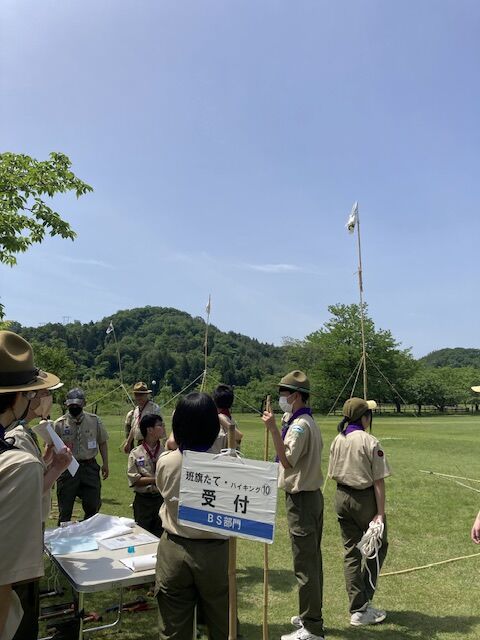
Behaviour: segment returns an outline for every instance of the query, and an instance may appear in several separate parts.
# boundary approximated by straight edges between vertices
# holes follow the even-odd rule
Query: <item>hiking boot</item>
[[[302,627],[291,633],[281,636],[281,640],[325,640],[325,636],[318,636],[311,633],[304,627]],[[299,618],[296,615],[295,618]]]
[[[382,622],[386,617],[386,612],[369,606],[363,611],[356,612],[351,615],[350,624],[353,626],[360,626],[377,624]]]

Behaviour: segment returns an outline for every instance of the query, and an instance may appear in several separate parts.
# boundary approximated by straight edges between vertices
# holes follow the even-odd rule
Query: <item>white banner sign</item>
[[[277,496],[278,464],[229,456],[185,451],[183,457],[179,502],[178,519],[180,523],[194,528],[216,532],[228,536],[235,536],[272,544],[274,536]]]

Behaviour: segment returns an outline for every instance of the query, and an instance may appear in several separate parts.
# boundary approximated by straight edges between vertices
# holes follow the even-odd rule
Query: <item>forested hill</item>
[[[454,368],[467,367],[471,367],[480,368],[480,349],[466,348],[446,348],[434,351],[423,357],[419,361],[427,366],[434,367],[450,367]]]
[[[203,348],[205,332],[205,320],[172,308],[146,307],[122,311],[96,322],[83,323],[75,322],[66,324],[50,323],[36,328],[26,327],[14,323],[12,330],[19,332],[28,340],[53,347],[65,348],[76,366],[75,379],[80,381],[94,377],[103,378],[115,378],[118,374],[117,358],[113,334],[106,335],[106,328],[113,322],[121,356],[125,382],[132,383],[140,379],[149,382],[156,380],[160,387],[166,385],[177,391],[190,382],[204,370]],[[209,372],[223,382],[236,385],[244,385],[253,379],[260,379],[266,375],[282,373],[285,361],[283,348],[264,343],[234,332],[224,333],[211,324],[209,331]]]

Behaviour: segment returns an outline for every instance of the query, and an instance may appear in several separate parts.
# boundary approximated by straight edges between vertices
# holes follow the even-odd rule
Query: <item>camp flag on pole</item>
[[[355,202],[350,213],[349,217],[345,226],[349,232],[349,233],[353,233],[358,220],[358,202]]]
[[[114,331],[114,329],[113,322],[111,321],[106,330],[106,333],[107,335]]]
[[[206,313],[209,314],[210,314],[211,308],[211,296],[209,295],[208,301],[206,307]]]

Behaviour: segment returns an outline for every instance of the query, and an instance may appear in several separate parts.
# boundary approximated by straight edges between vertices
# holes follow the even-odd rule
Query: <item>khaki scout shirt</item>
[[[166,451],[161,454],[157,462],[156,477],[156,483],[159,490],[163,497],[164,501],[160,509],[160,516],[163,527],[168,533],[186,538],[195,539],[224,539],[226,537],[209,531],[203,531],[180,524],[177,522],[182,464],[182,452],[178,449],[173,451]]]
[[[47,466],[43,459],[42,452],[38,444],[36,437],[28,426],[18,423],[6,430],[6,436],[10,438],[14,437],[14,446],[33,455],[41,464],[43,469],[43,474],[45,474],[47,470]],[[42,522],[46,522],[49,516],[51,507],[51,500],[50,491],[43,493],[43,478],[42,481],[41,489],[42,493]]]
[[[142,409],[137,406],[126,415],[125,426],[126,428],[129,421],[130,427],[130,433],[133,428],[133,438],[135,441],[144,440],[139,427],[142,416],[149,414],[160,414],[160,407],[156,403],[149,399]]]
[[[158,494],[159,492],[154,480],[152,485],[139,486],[135,484],[142,476],[151,477],[155,478],[156,470],[156,464],[160,454],[164,451],[164,447],[160,444],[157,455],[153,461],[150,456],[142,444],[130,451],[128,459],[127,473],[129,485],[136,493],[153,493]]]
[[[320,430],[311,416],[304,414],[294,420],[289,427],[284,439],[285,453],[291,468],[285,469],[280,463],[278,485],[289,493],[297,493],[301,491],[315,491],[322,487],[323,480],[321,465],[321,457],[323,446],[323,442]]]
[[[359,490],[371,487],[375,481],[391,475],[390,469],[382,448],[378,440],[370,434],[362,430],[356,430],[346,435],[339,434],[331,444],[328,475],[337,482]]]
[[[228,446],[228,428],[230,424],[235,425],[235,422],[223,414],[219,414],[219,423],[220,425],[218,435],[215,441],[212,446],[208,451],[208,453],[215,454],[220,453],[222,449],[226,449]]]
[[[105,443],[108,439],[108,434],[100,419],[97,415],[83,411],[77,418],[68,413],[65,414],[55,421],[54,426],[56,432],[71,451],[74,457],[79,461],[88,460],[96,457],[98,453],[98,445]]]
[[[38,458],[23,450],[15,449],[0,453],[0,584],[4,585],[37,578],[43,575],[43,551],[42,508],[41,499],[43,483],[43,467]]]

